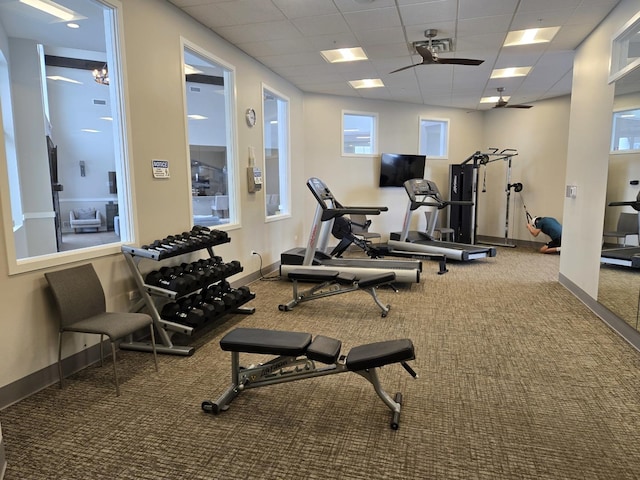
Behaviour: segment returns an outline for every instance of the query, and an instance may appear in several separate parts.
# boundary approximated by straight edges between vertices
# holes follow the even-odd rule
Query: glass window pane
[[[289,125],[288,116],[289,100],[271,90],[264,88],[263,93],[264,143],[265,169],[264,173],[265,187],[265,204],[267,217],[281,215],[290,213],[289,198],[289,160]]]
[[[27,3],[16,2],[13,8],[1,8],[2,28],[8,39],[6,51],[0,51],[0,102],[3,114],[4,145],[7,162],[16,260],[130,240],[127,223],[129,199],[124,196],[125,188],[117,188],[118,183],[124,182],[126,152],[122,143],[124,122],[117,112],[123,112],[120,88],[120,66],[115,62],[117,45],[114,8],[105,3],[88,0],[58,0],[59,4],[92,29],[92,35],[81,39],[60,29],[60,25]],[[37,32],[29,38],[24,38],[24,30]]]
[[[232,138],[233,133],[230,120],[230,115],[232,100],[232,71],[218,63],[195,51],[185,47],[184,52],[184,59],[190,162],[191,168],[193,219],[194,224],[206,226],[215,226],[230,223],[235,217],[233,186]]]
[[[448,121],[444,120],[440,120],[420,119],[420,154],[433,158],[446,158],[448,155]]]
[[[636,151],[640,150],[640,109],[631,110],[615,112],[613,116],[611,151],[613,152]]]
[[[376,153],[376,125],[377,115],[373,114],[343,113],[343,154],[348,155],[371,155]]]

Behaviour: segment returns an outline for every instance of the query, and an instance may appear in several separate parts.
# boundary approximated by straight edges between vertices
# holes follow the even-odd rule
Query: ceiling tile
[[[292,20],[292,24],[304,35],[311,36],[323,35],[337,33],[345,33],[350,32],[349,27],[343,18],[341,14],[330,14],[311,17],[305,17]]]
[[[271,0],[282,12],[287,18],[291,19],[338,13],[337,9],[333,2],[313,0]]]

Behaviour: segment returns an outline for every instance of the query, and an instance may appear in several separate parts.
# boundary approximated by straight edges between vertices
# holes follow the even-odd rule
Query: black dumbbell
[[[187,280],[176,275],[171,267],[163,267],[158,271],[151,271],[145,278],[145,283],[149,285],[160,287],[180,294],[185,293],[188,289]]]
[[[176,302],[180,308],[180,312],[186,314],[186,322],[190,325],[196,327],[201,325],[207,320],[205,313],[203,309],[197,307],[194,303],[192,297],[185,297],[180,299]]]
[[[161,317],[166,320],[191,326],[195,326],[193,315],[190,316],[188,312],[182,310],[181,306],[174,302],[172,302],[165,305],[162,309],[161,313]]]

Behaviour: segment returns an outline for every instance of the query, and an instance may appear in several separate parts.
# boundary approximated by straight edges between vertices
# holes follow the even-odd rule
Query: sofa
[[[97,209],[89,207],[90,208],[84,208],[74,209],[70,211],[70,227],[74,229],[74,232],[79,233],[91,231],[98,232],[101,226],[102,221],[100,212]]]

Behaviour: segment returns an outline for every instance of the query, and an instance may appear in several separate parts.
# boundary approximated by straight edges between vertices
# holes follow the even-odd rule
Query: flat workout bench
[[[293,298],[289,303],[279,305],[279,311],[290,311],[299,303],[329,296],[361,290],[371,295],[375,303],[382,311],[381,316],[386,317],[390,309],[390,305],[385,305],[377,298],[376,287],[390,284],[395,280],[396,276],[394,272],[374,274],[358,278],[353,274],[340,272],[336,270],[324,269],[305,269],[301,268],[288,272],[288,277],[293,283]],[[299,281],[306,282],[314,282],[319,284],[304,291],[299,290]]]
[[[346,356],[340,356],[341,341],[332,338],[319,335],[313,338],[311,334],[306,333],[247,328],[237,328],[223,337],[220,342],[222,350],[231,352],[231,385],[215,402],[207,401],[202,402],[202,408],[205,412],[217,414],[228,409],[232,400],[244,390],[258,387],[350,371],[362,376],[372,384],[377,394],[392,412],[391,429],[398,429],[402,398],[401,393],[397,393],[393,399],[381,388],[376,368],[393,363],[399,363],[415,378],[417,373],[405,362],[415,359],[414,347],[410,339],[390,340],[353,347]],[[246,353],[274,355],[276,357],[265,363],[245,368],[240,366],[239,357],[240,352]],[[315,361],[326,365],[317,367]]]

